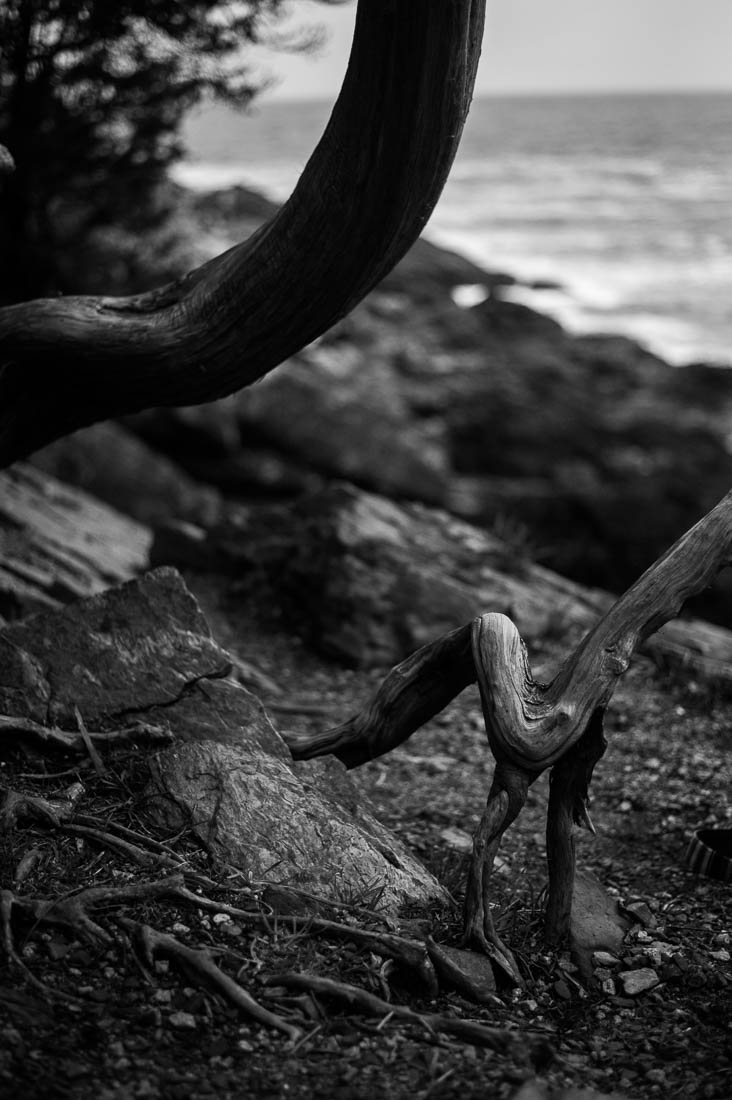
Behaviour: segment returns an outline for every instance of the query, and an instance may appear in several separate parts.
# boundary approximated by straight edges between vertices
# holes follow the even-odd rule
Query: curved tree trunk
[[[227,395],[256,380],[342,318],[396,264],[421,232],[440,194],[456,152],[471,99],[482,34],[485,0],[431,0],[427,5],[408,0],[359,0],[353,47],[343,87],[324,134],[286,205],[252,237],[178,281],[152,293],[130,298],[73,297],[23,303],[0,310],[0,465],[5,465],[60,436],[95,421],[157,405],[196,404]]]

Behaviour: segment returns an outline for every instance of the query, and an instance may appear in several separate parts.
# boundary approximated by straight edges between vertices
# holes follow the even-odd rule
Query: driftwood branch
[[[372,699],[361,712],[348,721],[334,728],[316,734],[282,733],[295,759],[307,759],[331,753],[351,769],[394,749],[445,707],[455,696],[477,679],[471,646],[471,625],[467,624],[424,646],[392,669]]]
[[[128,298],[72,297],[23,303],[0,310],[0,465],[6,465],[58,437],[98,420],[158,405],[196,404],[229,394],[258,379],[346,315],[402,257],[423,229],[444,185],[456,151],[471,100],[482,35],[485,0],[440,0],[424,5],[407,0],[359,1],[352,52],[343,86],[329,122],[290,199],[274,217],[250,238],[178,281],[152,293]]]
[[[550,685],[538,684],[532,677],[525,646],[515,625],[504,615],[490,613],[422,648],[391,671],[365,709],[347,723],[314,736],[285,734],[293,757],[306,758],[332,752],[351,767],[395,748],[474,680],[478,682],[489,744],[497,762],[485,812],[476,833],[466,897],[465,939],[486,951],[507,972],[519,981],[517,965],[495,933],[488,903],[488,885],[493,862],[502,835],[522,809],[529,785],[547,768],[553,766],[548,822],[549,883],[546,934],[549,943],[560,943],[568,931],[574,873],[573,825],[584,823],[591,827],[586,807],[592,770],[606,749],[601,718],[619,677],[627,670],[632,654],[641,642],[678,613],[684,602],[707,586],[732,559],[732,497],[732,492],[682,537],[613,605],[570,655]],[[467,647],[468,631],[472,637],[472,652]]]

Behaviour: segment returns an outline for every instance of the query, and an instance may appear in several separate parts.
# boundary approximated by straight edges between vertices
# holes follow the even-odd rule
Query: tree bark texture
[[[156,405],[196,404],[227,395],[256,380],[341,319],[401,258],[421,232],[443,188],[460,139],[471,98],[483,30],[484,0],[436,0],[426,5],[407,0],[359,1],[352,51],[344,83],[329,122],[288,203],[253,236],[175,283],[148,294],[129,298],[72,297],[23,303],[0,310],[0,465],[6,465],[58,437],[89,423]]]

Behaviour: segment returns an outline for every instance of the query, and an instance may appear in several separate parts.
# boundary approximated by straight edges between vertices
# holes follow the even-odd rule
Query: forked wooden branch
[[[488,881],[501,836],[521,811],[530,784],[547,768],[554,765],[547,826],[550,877],[546,933],[549,942],[560,942],[568,930],[574,872],[572,825],[589,821],[586,810],[587,792],[593,769],[605,749],[601,718],[619,677],[627,670],[633,652],[642,641],[679,612],[685,601],[708,585],[732,558],[732,492],[682,537],[615,603],[572,653],[551,683],[544,685],[533,680],[524,644],[512,620],[492,612],[420,649],[391,671],[363,712],[342,725],[317,735],[286,734],[293,757],[303,759],[332,752],[351,768],[399,745],[470,683],[477,679],[490,747],[497,763],[485,813],[476,833],[466,899],[465,938],[489,953],[510,974],[519,981],[518,967],[495,933],[488,903]],[[466,643],[470,631],[472,648]]]

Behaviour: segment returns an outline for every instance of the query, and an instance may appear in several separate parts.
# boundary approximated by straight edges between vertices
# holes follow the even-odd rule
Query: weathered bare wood
[[[150,294],[129,298],[72,297],[18,304],[0,311],[0,464],[5,465],[51,440],[94,421],[156,405],[196,404],[229,394],[259,378],[344,316],[399,260],[421,232],[441,192],[460,139],[471,97],[482,35],[485,0],[439,0],[419,5],[410,0],[359,1],[351,60],[329,124],[287,204],[252,237],[178,281]]]
[[[576,861],[574,826],[584,824],[595,832],[587,808],[589,785],[594,767],[604,753],[607,744],[603,731],[603,711],[599,709],[594,712],[587,729],[573,751],[562,757],[552,768],[546,830],[548,875],[549,879],[544,936],[548,945],[556,946],[564,941],[569,932]]]
[[[418,651],[389,674],[369,706],[347,724],[315,737],[288,737],[292,753],[305,757],[335,751],[352,766],[395,747],[475,677],[478,683],[488,739],[497,763],[486,809],[475,835],[465,903],[465,939],[488,953],[511,977],[521,980],[515,961],[497,936],[490,912],[488,886],[494,859],[502,836],[524,806],[529,785],[547,768],[554,765],[547,829],[550,883],[546,938],[555,944],[565,936],[569,923],[575,862],[572,825],[589,820],[585,807],[592,770],[605,750],[601,716],[620,675],[626,671],[636,646],[681,610],[684,602],[705,587],[732,558],[732,491],[664,554],[609,610],[577,647],[548,686],[533,680],[523,641],[514,623],[503,614],[491,613],[476,618],[471,627],[473,672],[466,651],[465,627],[453,632]],[[442,678],[441,661],[447,661],[447,673]]]
[[[318,647],[356,665],[378,667],[391,666],[434,639],[470,620],[478,609],[500,611],[512,618],[530,648],[552,638],[566,637],[567,651],[609,611],[617,597],[577,584],[544,567],[518,560],[497,535],[438,511],[379,497],[338,483],[274,511],[255,510],[219,525],[209,536],[179,530],[152,549],[153,560],[182,566],[196,561],[200,568],[225,568],[236,574],[251,568],[252,555],[256,553],[290,622],[296,623]],[[643,643],[642,652],[664,666],[683,667],[689,675],[719,685],[732,686],[732,630],[685,618],[669,622]]]
[[[532,772],[539,772],[554,762],[584,732],[593,710],[607,703],[619,675],[626,669],[634,648],[680,609],[684,601],[710,583],[732,554],[732,493],[684,536],[616,602],[572,654],[550,686],[536,685],[528,667],[525,648],[515,625],[505,616],[491,613],[474,621],[479,658],[474,662],[469,643],[471,623],[426,644],[392,670],[360,713],[335,728],[314,734],[282,733],[295,759],[307,759],[332,752],[351,768],[394,749],[452,700],[462,690],[479,677],[494,734],[493,747]],[[679,627],[674,637],[682,637],[682,624],[669,624],[664,635],[671,638],[670,628]]]
[[[475,670],[471,648],[470,627],[469,623],[423,647],[391,670],[373,698],[361,712],[341,725],[314,735],[288,732],[282,734],[295,759],[308,759],[330,753],[336,756],[350,769],[394,749],[449,703],[464,687],[475,681]]]
[[[486,615],[476,622],[479,654],[478,679],[489,709],[491,745],[517,764],[533,771],[545,769],[571,748],[583,734],[595,709],[606,706],[620,675],[627,670],[632,654],[640,643],[680,610],[686,600],[707,586],[732,557],[732,492],[682,537],[616,602],[573,652],[551,684],[542,687],[533,680],[522,640],[514,624],[503,615]]]
[[[483,951],[517,984],[522,984],[519,968],[513,956],[496,932],[490,909],[489,882],[495,858],[503,835],[519,814],[525,803],[531,778],[526,771],[503,761],[497,761],[485,811],[473,838],[473,850],[466,890],[464,909],[464,942]]]

